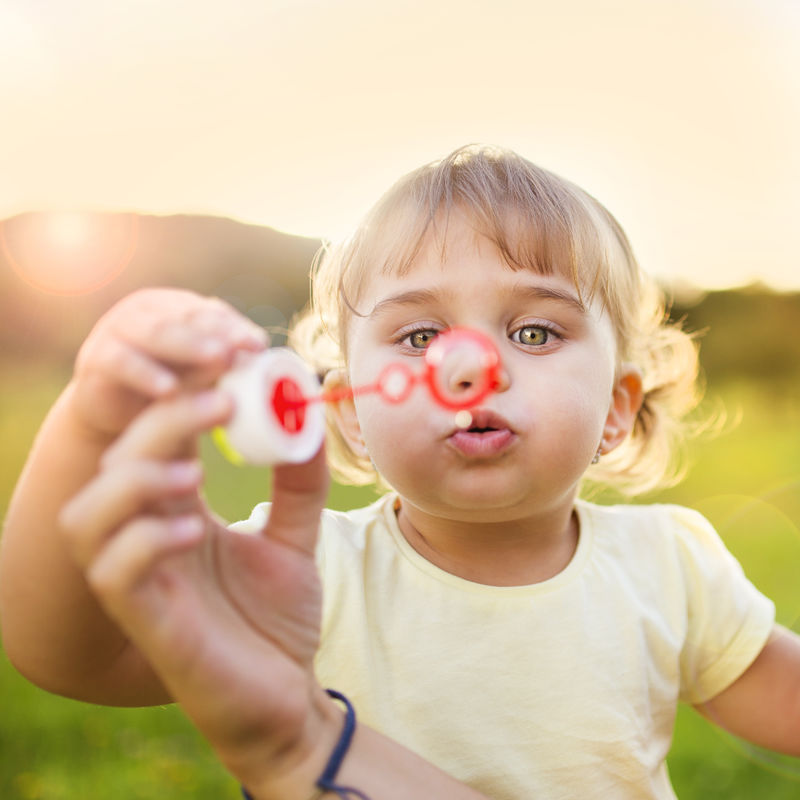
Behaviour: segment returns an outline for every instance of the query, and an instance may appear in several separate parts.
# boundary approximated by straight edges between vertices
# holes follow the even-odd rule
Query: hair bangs
[[[526,269],[542,275],[561,275],[572,281],[583,302],[589,302],[597,290],[607,283],[609,234],[607,222],[599,219],[592,199],[577,187],[514,154],[493,148],[463,148],[444,160],[427,165],[401,179],[375,206],[362,231],[365,235],[352,251],[353,259],[343,274],[342,288],[351,302],[356,300],[366,275],[372,272],[403,274],[408,271],[423,248],[434,244],[445,256],[448,222],[452,213],[464,214],[478,233],[493,243],[512,270]]]

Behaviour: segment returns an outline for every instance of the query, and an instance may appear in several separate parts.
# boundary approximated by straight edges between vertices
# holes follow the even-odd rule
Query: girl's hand
[[[310,740],[324,727],[335,739],[341,716],[331,722],[331,703],[313,680],[312,663],[318,644],[322,595],[314,555],[320,511],[327,495],[328,475],[322,451],[308,464],[277,467],[274,472],[273,504],[268,525],[259,537],[231,532],[210,513],[199,492],[202,479],[200,464],[182,458],[201,432],[226,421],[233,408],[228,397],[214,390],[194,395],[183,394],[153,403],[136,418],[103,457],[99,474],[67,505],[60,516],[70,551],[103,607],[149,661],[168,690],[207,737],[223,761],[242,781],[261,781],[271,761],[277,770],[306,753]]]
[[[190,291],[162,288],[140,290],[122,299],[99,320],[85,341],[77,357],[73,382],[72,405],[81,424],[89,430],[113,438],[153,399],[169,396],[179,389],[211,387],[230,366],[236,349],[261,350],[269,341],[264,331],[223,301],[198,295]]]

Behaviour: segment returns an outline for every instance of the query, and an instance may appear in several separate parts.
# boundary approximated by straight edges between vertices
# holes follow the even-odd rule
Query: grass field
[[[171,798],[218,800],[239,797],[236,785],[217,764],[209,748],[175,708],[124,710],[91,706],[52,696],[32,686],[14,672],[0,651],[0,799],[5,800],[85,800]],[[800,612],[800,398],[794,387],[742,383],[723,386],[719,395],[733,420],[722,434],[694,446],[694,467],[682,486],[653,498],[690,504],[710,516],[755,583],[776,600],[780,622],[796,627]],[[691,710],[681,709],[669,765],[676,791],[683,800],[789,800],[800,796],[800,761],[760,752],[716,731]],[[10,494],[38,424],[67,376],[59,370],[35,364],[0,366],[0,431],[5,451],[0,462],[0,516],[5,513]],[[206,453],[209,498],[217,511],[229,519],[245,517],[253,504],[267,496],[269,476],[262,470],[232,468],[209,449]],[[342,509],[370,500],[372,493],[334,486],[329,504]]]

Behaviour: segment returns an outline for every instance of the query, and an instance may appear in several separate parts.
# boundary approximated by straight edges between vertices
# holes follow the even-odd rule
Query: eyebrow
[[[374,317],[396,307],[433,304],[443,301],[442,293],[428,289],[418,289],[398,293],[378,301],[367,316]],[[510,292],[515,298],[545,300],[550,300],[568,305],[582,314],[587,312],[585,304],[577,297],[570,292],[554,288],[521,284],[515,284]]]
[[[392,295],[376,303],[367,316],[373,317],[379,315],[396,306],[402,306],[432,304],[442,301],[442,296],[439,292],[428,289],[420,289],[418,290],[411,290]]]
[[[586,313],[587,309],[584,303],[576,296],[570,292],[553,288],[520,284],[514,287],[513,292],[515,296],[534,299],[553,300],[570,306],[577,310],[582,314]]]

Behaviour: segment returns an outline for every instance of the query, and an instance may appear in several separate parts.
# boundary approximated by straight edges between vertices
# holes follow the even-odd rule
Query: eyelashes
[[[525,346],[534,347],[544,347],[545,345],[552,344],[554,339],[564,339],[552,325],[538,323],[536,324],[527,324],[519,327],[511,333],[510,338],[517,343]]]
[[[427,348],[443,329],[432,327],[428,324],[407,328],[400,332],[396,338],[395,343],[409,352],[413,354],[423,354]]]
[[[508,338],[516,344],[531,351],[547,351],[565,339],[564,335],[551,323],[543,321],[536,321],[519,325],[511,330],[508,334]],[[437,336],[447,328],[438,327],[426,322],[415,326],[410,326],[400,330],[394,340],[394,344],[400,347],[406,352],[417,355],[424,354],[427,348]]]

